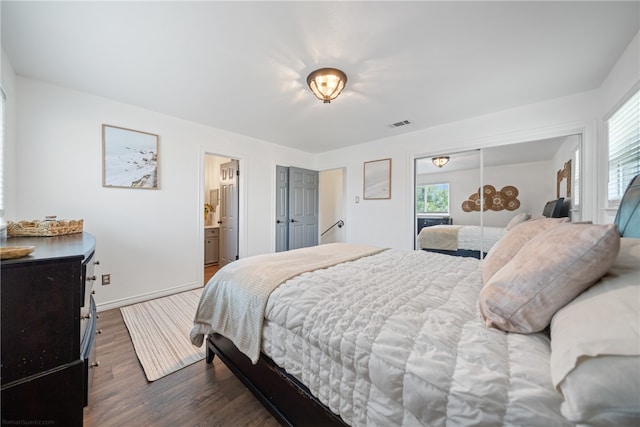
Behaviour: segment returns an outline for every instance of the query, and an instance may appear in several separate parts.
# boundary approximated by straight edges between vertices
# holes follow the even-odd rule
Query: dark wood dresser
[[[98,365],[95,360],[94,341],[96,329],[96,308],[92,295],[95,278],[93,271],[94,267],[95,238],[87,233],[77,233],[63,236],[49,237],[9,237],[3,246],[36,246],[35,251],[30,256],[1,262],[0,288],[1,320],[1,411],[2,425],[36,425],[82,426],[83,421],[83,407],[87,405],[93,368]]]
[[[451,217],[417,217],[417,231],[419,232],[423,227],[427,227],[437,225],[452,225],[453,223]]]

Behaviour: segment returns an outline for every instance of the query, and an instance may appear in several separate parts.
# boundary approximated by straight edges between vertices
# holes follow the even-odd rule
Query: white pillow
[[[486,284],[493,275],[510,261],[526,243],[538,234],[561,223],[567,222],[568,218],[542,218],[529,220],[521,223],[516,226],[493,245],[482,263],[482,268],[483,282]]]
[[[620,239],[616,226],[612,224],[600,225],[562,223],[538,233],[525,244],[508,263],[494,274],[486,283],[479,295],[478,300],[482,316],[488,326],[512,332],[525,333],[537,332],[546,328],[556,312],[597,281],[608,271],[614,262],[619,251]],[[508,232],[503,239],[523,227],[525,223]]]
[[[523,212],[525,213],[521,213],[514,216],[507,225],[506,228],[507,231],[511,230],[512,228],[521,223],[528,220],[532,217],[530,212]]]
[[[551,323],[551,352],[550,365],[553,384],[564,397],[562,414],[573,423],[594,425],[640,426],[640,239],[622,238],[620,251],[612,267],[602,279],[555,314]]]

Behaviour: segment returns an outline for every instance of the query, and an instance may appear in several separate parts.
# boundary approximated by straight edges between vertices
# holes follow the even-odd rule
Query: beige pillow
[[[552,383],[563,396],[562,412],[572,423],[593,425],[640,426],[640,239],[622,238],[619,254],[610,270],[595,284],[554,315],[551,324],[551,347],[550,368]]]
[[[512,229],[517,225],[521,223],[530,219],[531,219],[531,213],[529,212],[524,212],[526,213],[521,213],[514,216],[506,226],[506,230],[508,231]]]
[[[548,325],[556,311],[568,303],[603,276],[612,265],[619,251],[620,239],[615,224],[603,225],[575,224],[566,223],[557,225],[538,234],[526,243],[509,262],[492,276],[481,291],[479,298],[480,309],[486,325],[507,331],[525,333],[541,331]]]
[[[489,251],[482,264],[482,270],[483,280],[485,284],[496,272],[509,262],[524,245],[535,236],[541,232],[549,228],[568,221],[568,218],[542,218],[533,219],[520,223],[502,237]]]

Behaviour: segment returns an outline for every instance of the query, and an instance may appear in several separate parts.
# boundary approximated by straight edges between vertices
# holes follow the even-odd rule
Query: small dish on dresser
[[[26,256],[30,254],[35,250],[35,246],[5,246],[0,248],[0,259],[4,260],[7,259],[13,259],[22,257]]]

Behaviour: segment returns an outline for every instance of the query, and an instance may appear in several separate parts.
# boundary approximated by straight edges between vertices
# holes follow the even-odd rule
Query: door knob
[[[279,224],[282,222],[280,220],[276,220],[276,223]]]
[[[298,222],[297,220],[293,219],[290,220],[291,223]]]

